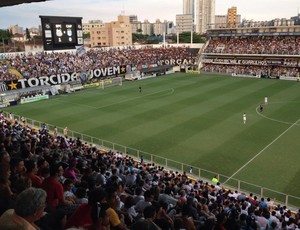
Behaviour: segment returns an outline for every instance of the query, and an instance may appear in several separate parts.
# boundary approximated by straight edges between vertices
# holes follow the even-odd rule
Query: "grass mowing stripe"
[[[154,93],[143,94],[142,96],[136,97],[131,98],[123,100],[117,102],[102,106],[101,106],[96,109],[100,109],[115,105],[130,101],[138,99],[149,96],[161,93],[162,92],[169,91],[173,92],[175,90],[172,88],[170,89],[165,89],[160,91],[152,92]]]
[[[54,99],[50,99],[53,100],[58,101],[63,103],[72,104],[76,106],[81,106],[90,108],[95,109],[97,109],[97,107],[92,106],[84,104],[72,102],[68,100],[68,101],[60,99],[61,98],[52,98]]]
[[[289,127],[282,133],[270,143],[259,152],[245,164],[239,169],[228,178],[223,184],[225,184],[230,180],[238,173],[243,169],[256,158],[263,152],[279,139],[281,137],[293,127],[300,121],[300,119],[299,119]]]
[[[96,89],[87,89],[67,95],[53,97],[70,103],[63,103],[50,99],[51,100],[6,108],[4,110],[30,118],[61,127],[68,126],[70,130],[129,146],[168,158],[225,175],[231,175],[262,149],[283,132],[290,125],[276,122],[263,118],[256,113],[256,107],[263,102],[264,96],[269,96],[270,106],[262,113],[270,118],[292,123],[300,117],[300,107],[290,101],[300,101],[299,91],[300,84],[292,82],[267,79],[248,79],[223,76],[191,75],[176,73],[177,74],[139,81],[125,82],[122,87],[112,87],[104,90]],[[234,177],[249,182],[300,197],[300,186],[296,183],[289,183],[291,176],[299,174],[299,167],[294,163],[299,162],[299,145],[297,141],[297,132],[295,128],[299,127],[299,123],[278,140],[255,160]],[[132,98],[142,96],[138,91],[139,84],[142,88],[142,95],[158,91],[162,92],[117,104],[111,104]],[[243,126],[240,115],[246,111],[248,116],[247,126]],[[281,104],[270,104],[275,101],[287,102]],[[106,105],[112,105],[99,110],[94,109]],[[286,164],[285,170],[277,170]],[[276,184],[272,182],[276,174]],[[79,104],[84,104],[89,106],[75,106]]]

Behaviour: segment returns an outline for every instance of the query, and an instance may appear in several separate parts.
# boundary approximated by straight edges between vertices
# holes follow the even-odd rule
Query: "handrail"
[[[115,151],[126,153],[131,156],[139,159],[142,155],[145,161],[157,164],[158,165],[163,166],[170,170],[178,170],[182,172],[188,172],[191,166],[193,169],[193,173],[189,173],[188,175],[198,180],[202,179],[206,181],[210,182],[213,177],[217,176],[219,181],[228,181],[225,186],[223,183],[223,187],[236,190],[239,192],[245,192],[252,193],[260,197],[269,197],[273,200],[278,204],[284,205],[288,207],[293,211],[298,211],[300,204],[300,197],[295,196],[280,192],[253,184],[240,180],[234,179],[222,174],[211,171],[173,160],[133,148],[95,137],[74,131],[70,130],[68,132],[68,136],[74,138],[78,138],[89,143],[94,144],[99,148],[104,148]],[[64,128],[42,122],[28,118],[26,118],[26,124],[30,127],[38,129],[42,127],[42,125],[46,125],[49,130],[53,130],[56,126],[58,133],[62,134]],[[13,114],[13,118],[19,122],[21,122],[21,116]],[[9,119],[10,112],[3,111],[4,116]]]

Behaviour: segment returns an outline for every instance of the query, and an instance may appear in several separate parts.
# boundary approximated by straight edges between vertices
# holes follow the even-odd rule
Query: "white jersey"
[[[244,113],[243,116],[243,122],[245,125],[247,118],[246,113]]]

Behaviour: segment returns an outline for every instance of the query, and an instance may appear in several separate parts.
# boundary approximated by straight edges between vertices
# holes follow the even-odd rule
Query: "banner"
[[[164,60],[159,60],[157,64],[160,65],[171,65],[175,66],[182,65],[189,65],[196,64],[190,59],[168,59]]]
[[[92,80],[97,80],[97,78],[103,78],[127,73],[126,72],[126,66],[118,66],[112,67],[101,68],[90,70],[86,72],[80,72],[66,73],[46,76],[42,76],[37,78],[22,78],[22,79],[6,81],[4,82],[7,87],[3,86],[2,89],[7,88],[7,90],[23,89],[25,88],[42,86],[49,85],[59,85],[65,83],[76,81],[80,80],[82,84],[87,83]]]
[[[83,56],[86,52],[86,51],[83,46],[83,45],[79,46],[75,46],[77,52],[79,57]]]

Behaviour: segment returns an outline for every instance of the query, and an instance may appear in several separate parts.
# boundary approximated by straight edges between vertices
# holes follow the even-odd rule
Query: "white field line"
[[[276,122],[284,124],[288,124],[289,125],[294,124],[290,122],[286,122],[281,120],[274,119],[266,116],[262,113],[258,111],[259,107],[258,105],[256,108],[256,113],[260,116],[266,119]],[[272,103],[268,103],[271,104],[285,103],[287,102],[274,102]],[[295,124],[298,126],[300,125],[300,124]],[[296,102],[294,103],[298,103],[300,102]]]
[[[100,109],[108,107],[114,105],[123,103],[129,101],[137,99],[148,96],[154,95],[165,91],[169,91],[171,92],[170,94],[174,93],[174,88],[169,88],[171,89],[167,89],[147,94],[143,94],[142,96],[135,97],[123,100],[113,103],[99,107],[90,106],[88,105],[82,104],[71,102],[67,102],[67,103],[76,105],[90,108],[95,109]],[[61,99],[56,98],[54,99],[51,100],[63,101],[61,102],[66,102],[66,101]],[[166,94],[167,95],[170,93]]]
[[[230,179],[231,179],[238,173],[243,169],[257,157],[269,147],[275,142],[282,136],[287,132],[300,121],[300,119],[299,119],[289,127],[282,133],[270,143],[265,147],[258,153],[245,164],[239,169],[228,178],[223,184],[227,183]]]

